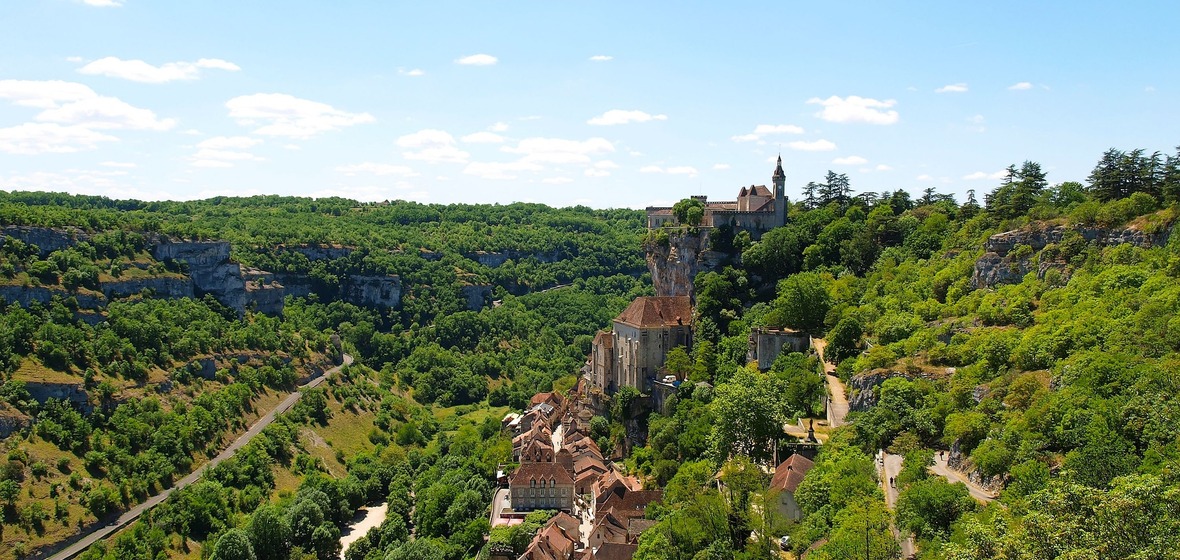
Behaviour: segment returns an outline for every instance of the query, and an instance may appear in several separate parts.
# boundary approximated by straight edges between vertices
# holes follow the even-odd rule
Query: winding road
[[[966,475],[959,471],[950,467],[947,463],[945,458],[936,453],[934,460],[934,464],[929,468],[930,472],[944,477],[951,483],[963,483],[967,488],[970,494],[976,501],[985,506],[996,499],[996,495],[990,491],[969,480]]]
[[[887,508],[892,511],[896,511],[898,492],[895,481],[902,469],[904,456],[880,452],[878,454],[881,475],[880,479],[886,502]],[[916,547],[912,535],[908,535],[903,539],[895,524],[891,522],[891,530],[898,541],[901,549],[902,558],[913,558],[916,553]]]
[[[51,560],[70,560],[81,553],[94,543],[110,535],[138,519],[143,513],[167,499],[173,492],[188,486],[200,479],[205,471],[228,459],[260,433],[275,420],[278,415],[288,410],[301,398],[303,389],[316,387],[354,361],[352,355],[344,354],[342,364],[328,370],[290,394],[275,408],[260,418],[244,433],[235,440],[218,455],[195,470],[165,490],[123,513],[118,519],[105,526],[98,527],[69,546],[48,557]]]

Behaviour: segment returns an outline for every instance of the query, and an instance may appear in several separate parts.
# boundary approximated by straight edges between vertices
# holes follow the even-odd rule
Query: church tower
[[[774,187],[775,215],[775,227],[780,227],[786,224],[787,199],[785,193],[785,173],[783,169],[781,155],[779,155],[776,167],[772,176],[772,180]]]

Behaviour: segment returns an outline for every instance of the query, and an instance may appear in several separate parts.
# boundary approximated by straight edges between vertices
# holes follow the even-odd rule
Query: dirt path
[[[878,462],[882,489],[884,491],[886,504],[888,509],[895,512],[898,496],[898,491],[895,480],[902,469],[904,456],[879,452],[877,458],[884,458]],[[891,529],[901,548],[902,558],[912,558],[916,553],[916,547],[912,535],[902,539],[897,527],[891,524]]]
[[[930,471],[945,478],[951,483],[961,482],[966,486],[970,494],[975,500],[981,504],[986,505],[997,498],[993,493],[969,480],[966,475],[948,466],[945,458],[941,458],[936,454],[934,458],[934,465],[930,467]]]
[[[345,559],[345,553],[351,544],[358,540],[372,529],[381,525],[387,517],[388,509],[387,502],[371,508],[363,508],[357,513],[361,515],[360,519],[354,520],[342,535],[340,541],[342,547],[340,555],[341,560]]]
[[[69,546],[50,556],[48,560],[68,560],[74,558],[96,542],[110,535],[138,519],[143,513],[167,499],[175,491],[181,489],[199,480],[206,470],[215,466],[234,455],[238,450],[248,443],[274,421],[278,415],[290,409],[301,397],[303,388],[315,387],[321,384],[329,377],[339,372],[341,368],[353,363],[353,357],[344,353],[342,365],[334,367],[287,396],[280,404],[261,418],[217,456],[177,482],[173,486],[150,498],[124,513],[108,525],[98,527]]]
[[[835,374],[836,366],[827,362],[824,358],[824,351],[826,347],[826,341],[818,338],[813,338],[813,346],[823,362],[829,395],[827,406],[828,423],[833,429],[846,424],[845,419],[849,410],[846,390],[844,384]]]

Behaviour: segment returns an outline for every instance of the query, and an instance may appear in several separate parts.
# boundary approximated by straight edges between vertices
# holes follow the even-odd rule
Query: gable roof
[[[556,463],[548,462],[522,464],[510,478],[510,485],[527,485],[532,481],[548,481],[552,480],[559,484],[574,485],[574,480],[566,470]]]
[[[649,296],[636,298],[614,321],[636,327],[673,327],[692,324],[692,306],[690,298],[686,296],[658,297]]]
[[[794,492],[803,480],[806,474],[814,465],[811,460],[799,454],[793,454],[777,467],[775,473],[771,479],[770,488],[782,491]]]
[[[633,544],[613,543],[603,543],[598,550],[594,552],[592,558],[595,560],[631,560],[638,549],[638,545]]]

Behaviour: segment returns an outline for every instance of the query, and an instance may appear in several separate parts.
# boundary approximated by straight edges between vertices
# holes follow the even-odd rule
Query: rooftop
[[[692,306],[690,298],[686,296],[658,297],[649,296],[636,298],[614,321],[637,327],[672,327],[692,324]]]

